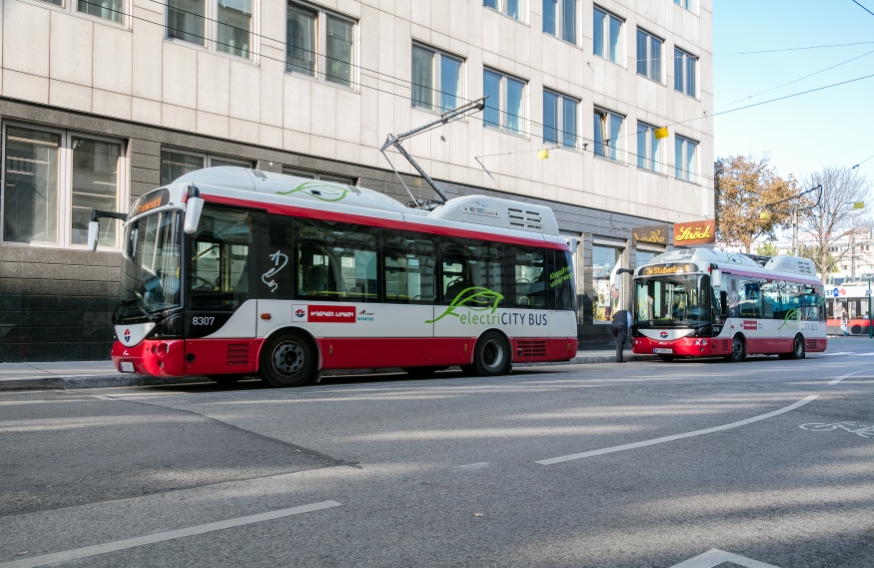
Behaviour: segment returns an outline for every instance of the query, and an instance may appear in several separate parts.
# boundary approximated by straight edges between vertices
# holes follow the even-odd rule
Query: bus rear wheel
[[[731,353],[725,357],[726,360],[732,362],[743,362],[746,358],[746,351],[744,339],[738,335],[732,340]]]
[[[260,376],[265,383],[272,387],[282,388],[302,386],[315,376],[316,364],[316,355],[314,347],[309,339],[298,333],[284,333],[269,339],[261,350]]]
[[[505,337],[500,333],[496,331],[487,331],[477,341],[474,353],[474,365],[476,374],[483,376],[493,376],[504,375],[509,371],[511,362],[509,345]]]
[[[790,354],[790,358],[796,360],[805,358],[805,347],[803,338],[801,335],[797,335],[794,340],[793,346],[793,350]]]

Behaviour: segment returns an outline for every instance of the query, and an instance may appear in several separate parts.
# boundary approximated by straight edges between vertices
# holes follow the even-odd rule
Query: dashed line
[[[139,537],[117,541],[4,563],[0,563],[0,568],[32,568],[60,562],[64,562],[155,543],[182,538],[245,525],[338,506],[342,504],[335,501],[324,501],[322,502],[237,518]]]

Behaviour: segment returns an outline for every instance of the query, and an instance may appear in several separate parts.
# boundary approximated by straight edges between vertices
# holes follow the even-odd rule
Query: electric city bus
[[[778,355],[782,358],[802,359],[806,352],[826,351],[827,337],[824,286],[817,277],[812,260],[788,256],[764,257],[699,248],[675,250],[657,256],[634,271],[634,322],[632,330],[633,353],[656,354],[666,362],[679,357],[706,357],[723,356],[727,361],[741,362],[750,354]]]
[[[232,382],[254,374],[275,387],[298,386],[320,377],[321,370],[398,367],[423,376],[456,364],[469,373],[487,376],[506,374],[514,362],[566,361],[577,355],[576,298],[571,254],[550,208],[491,197],[473,196],[454,198],[427,211],[408,207],[381,193],[358,187],[234,167],[219,167],[196,171],[138,198],[128,214],[94,211],[89,229],[89,244],[96,244],[100,219],[113,216],[123,220],[123,253],[119,301],[113,317],[117,338],[111,357],[119,371],[161,377],[206,376],[218,382]]]
[[[850,335],[861,335],[868,336],[872,318],[871,307],[869,300],[871,292],[867,281],[855,281],[832,287],[826,287],[826,315],[830,334],[837,335],[842,335],[841,320],[842,309],[846,309],[849,321],[846,329]]]

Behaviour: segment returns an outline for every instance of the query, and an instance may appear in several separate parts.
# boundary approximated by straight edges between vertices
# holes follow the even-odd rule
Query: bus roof
[[[823,284],[816,276],[815,267],[812,260],[804,258],[785,255],[780,255],[773,257],[766,257],[702,248],[689,248],[669,251],[656,256],[646,265],[685,263],[692,263],[696,265],[700,272],[708,272],[712,266],[721,270],[725,273],[765,277],[772,276],[786,278],[791,280],[816,284]],[[635,272],[636,277],[643,267],[639,267]]]

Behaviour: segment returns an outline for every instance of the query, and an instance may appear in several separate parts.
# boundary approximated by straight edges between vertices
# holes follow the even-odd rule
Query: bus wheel
[[[237,382],[245,377],[245,375],[211,375],[206,377],[216,383],[223,385],[228,385],[233,384]]]
[[[790,359],[801,359],[805,358],[805,349],[803,337],[800,335],[796,335],[793,345],[793,350],[790,355]]]
[[[725,357],[726,361],[737,362],[743,362],[746,358],[746,352],[744,339],[737,335],[732,341],[731,354]]]
[[[260,376],[269,386],[281,388],[301,386],[313,378],[316,365],[316,357],[311,342],[298,333],[287,333],[271,338],[263,348],[261,354]]]
[[[510,364],[510,350],[506,339],[501,333],[494,331],[487,331],[478,340],[475,348],[474,357],[474,364],[477,374],[481,376],[496,376],[505,374],[508,372]]]

